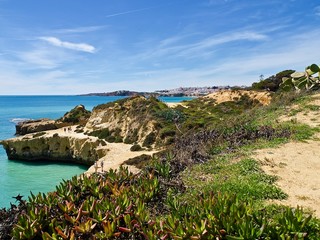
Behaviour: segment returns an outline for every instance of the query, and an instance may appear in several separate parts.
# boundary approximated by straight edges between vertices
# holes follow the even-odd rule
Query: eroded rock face
[[[229,101],[237,101],[241,99],[242,97],[246,97],[252,100],[252,101],[256,101],[262,105],[269,105],[271,101],[272,97],[271,98],[271,93],[266,91],[259,91],[239,90],[221,90],[214,93],[212,93],[204,97],[204,98],[208,98],[213,99],[215,100],[217,104]]]
[[[16,135],[24,135],[32,133],[40,132],[44,131],[53,130],[60,128],[77,124],[80,124],[85,125],[90,116],[91,112],[85,109],[86,108],[82,105],[78,105],[64,115],[64,116],[57,120],[44,119],[30,120],[19,122],[16,126]]]
[[[9,159],[22,160],[26,160],[30,161],[35,160],[49,160],[80,163],[86,165],[92,165],[97,160],[106,154],[106,148],[102,148],[102,145],[106,145],[104,141],[93,137],[83,137],[83,138],[68,136],[60,136],[56,133],[52,135],[44,135],[39,137],[35,137],[31,134],[21,137],[5,140],[0,142],[4,147]]]
[[[16,135],[23,135],[42,131],[53,130],[58,128],[56,124],[55,120],[45,119],[40,119],[36,120],[30,120],[21,122],[16,125]]]
[[[66,125],[80,124],[85,125],[89,118],[91,113],[90,111],[86,110],[84,105],[78,105],[68,112],[64,114],[64,116],[56,121],[59,127],[68,126]]]
[[[122,137],[126,142],[126,139],[132,139],[130,143],[137,142],[142,143],[149,134],[153,133],[157,135],[158,131],[156,126],[157,122],[154,117],[151,113],[152,108],[161,104],[166,108],[168,107],[165,104],[158,102],[153,101],[142,96],[136,96],[131,98],[125,99],[114,103],[110,103],[98,106],[94,108],[88,121],[85,127],[88,132],[100,130],[107,129],[111,132],[116,132],[118,136]]]

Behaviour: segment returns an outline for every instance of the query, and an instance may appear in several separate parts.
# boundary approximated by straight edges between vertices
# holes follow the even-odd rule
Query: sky
[[[181,87],[232,86],[250,85],[259,79],[260,74],[267,77],[287,69],[303,71],[305,67],[313,63],[319,64],[320,54],[320,0],[127,0],[27,0],[0,0],[0,95],[66,95],[106,92],[118,90],[151,91]]]

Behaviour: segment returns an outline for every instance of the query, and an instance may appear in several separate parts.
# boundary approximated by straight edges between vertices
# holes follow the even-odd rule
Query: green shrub
[[[141,151],[142,149],[142,148],[139,144],[135,144],[129,149],[132,151]]]
[[[111,143],[115,142],[116,141],[116,137],[114,136],[109,136],[105,138],[106,140],[107,141]]]
[[[132,158],[129,159],[124,162],[124,164],[128,165],[132,165],[136,167],[141,169],[147,165],[150,161],[153,158],[149,155],[143,154],[142,155]]]
[[[93,136],[97,137],[101,139],[105,139],[111,135],[111,134],[108,128],[103,129],[94,131],[93,131],[87,135],[92,136]]]
[[[120,136],[116,136],[114,140],[115,143],[122,143],[123,142],[123,138]]]
[[[159,133],[159,135],[161,139],[165,139],[167,137],[172,137],[176,135],[176,130],[168,127],[164,127],[166,128],[162,128]]]
[[[142,146],[145,147],[149,147],[153,144],[155,143],[156,138],[156,134],[153,132],[152,132],[148,134],[145,139]]]
[[[99,175],[76,177],[57,186],[56,191],[46,194],[31,195],[25,206],[24,213],[20,215],[18,221],[12,229],[12,237],[17,240],[24,239],[166,239],[240,239],[319,239],[319,221],[308,216],[300,209],[292,209],[288,207],[282,207],[271,214],[264,210],[257,210],[252,202],[240,200],[235,194],[218,194],[213,193],[195,196],[196,204],[179,201],[172,191],[164,190],[170,193],[164,201],[162,207],[167,209],[167,214],[159,216],[152,202],[161,201],[163,194],[161,189],[167,185],[149,172],[144,172],[137,177],[123,168],[118,172],[112,171],[107,172],[105,176]]]
[[[124,138],[124,143],[129,144],[131,144],[137,141],[138,141],[138,129],[134,129],[132,132],[128,133],[125,139]]]

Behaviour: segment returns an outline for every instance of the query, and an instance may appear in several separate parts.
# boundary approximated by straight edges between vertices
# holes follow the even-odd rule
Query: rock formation
[[[60,127],[63,126],[75,124],[80,124],[85,125],[89,118],[91,113],[90,111],[86,110],[84,106],[82,105],[78,105],[75,107],[70,111],[64,114],[64,116],[56,121],[56,122]]]
[[[5,149],[9,159],[32,161],[37,160],[46,160],[76,162],[81,164],[90,165],[106,156],[108,149],[107,142],[115,141],[129,143],[140,143],[144,147],[150,148],[156,145],[160,128],[157,119],[157,114],[164,109],[168,109],[167,105],[152,97],[148,98],[140,96],[134,97],[96,106],[91,114],[81,105],[77,106],[58,120],[53,120],[45,119],[23,122],[17,125],[17,134],[22,135],[11,139],[0,141]],[[129,150],[132,145],[128,145]]]
[[[86,108],[82,105],[78,105],[70,111],[64,114],[64,116],[59,119],[55,120],[47,119],[29,120],[20,122],[16,125],[16,135],[22,135],[44,131],[52,130],[67,126],[70,126],[76,124],[80,124],[85,125],[90,116],[91,112],[85,109]]]
[[[16,125],[16,135],[22,135],[44,131],[57,129],[58,127],[55,120],[45,119],[40,119],[38,120],[31,120],[20,122]]]
[[[4,140],[0,142],[4,147],[9,159],[22,160],[26,160],[30,161],[35,160],[49,160],[81,163],[85,165],[91,165],[100,158],[106,155],[107,150],[103,146],[107,145],[104,140],[97,139],[96,137],[91,137],[79,134],[72,136],[60,135],[51,131],[43,134],[35,133],[37,134],[30,134],[12,139]]]
[[[269,105],[271,101],[271,93],[266,91],[259,91],[239,90],[221,90],[214,93],[208,95],[203,98],[214,99],[216,102],[216,104],[229,101],[238,101],[245,97],[262,105]]]
[[[95,137],[105,133],[107,141],[109,137],[119,139],[127,143],[132,143],[136,142],[142,144],[147,142],[152,145],[156,142],[159,129],[157,124],[156,111],[163,109],[168,109],[167,105],[152,97],[148,98],[141,96],[137,96],[126,99],[123,99],[118,101],[100,105],[94,108],[90,117],[85,127],[85,131],[94,135]]]

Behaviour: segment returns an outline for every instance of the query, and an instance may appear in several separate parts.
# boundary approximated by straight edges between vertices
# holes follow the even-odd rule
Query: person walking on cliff
[[[97,173],[98,165],[96,160],[94,164],[95,173]]]
[[[100,164],[101,166],[101,170],[102,174],[104,171],[103,166],[104,168],[104,162],[102,160]]]

